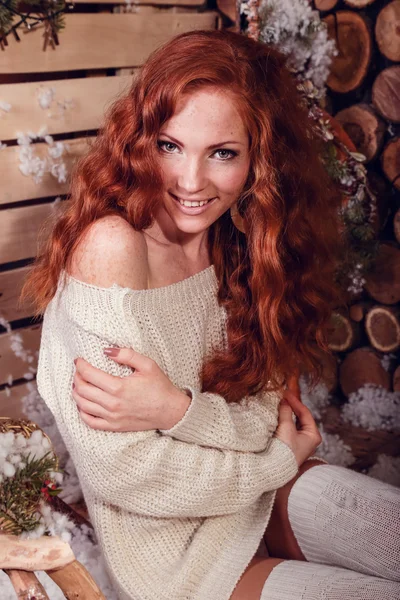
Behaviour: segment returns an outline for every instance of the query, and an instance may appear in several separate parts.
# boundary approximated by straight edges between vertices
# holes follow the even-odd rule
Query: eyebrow
[[[231,140],[223,142],[211,145],[206,149],[209,150],[228,144],[238,144],[243,145],[242,142]],[[160,135],[164,135],[170,138],[174,142],[183,147],[184,147],[184,145],[171,135],[164,133],[160,133]]]

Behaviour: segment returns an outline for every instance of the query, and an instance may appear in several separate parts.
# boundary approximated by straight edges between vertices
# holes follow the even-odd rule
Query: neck
[[[195,264],[204,261],[206,256],[208,261],[208,229],[199,233],[188,233],[178,230],[165,210],[159,212],[159,214],[154,220],[153,224],[142,232],[156,244],[166,250],[171,250],[184,257],[187,262]]]

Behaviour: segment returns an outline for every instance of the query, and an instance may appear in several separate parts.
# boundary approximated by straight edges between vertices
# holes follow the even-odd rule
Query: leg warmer
[[[400,583],[355,572],[347,569],[302,561],[286,560],[273,568],[265,583],[261,593],[260,600],[400,600]]]
[[[400,488],[388,484],[340,466],[330,465],[318,465],[308,470],[299,477],[291,489],[288,500],[288,516],[292,530],[307,561],[342,567],[357,572],[398,582],[400,581]]]

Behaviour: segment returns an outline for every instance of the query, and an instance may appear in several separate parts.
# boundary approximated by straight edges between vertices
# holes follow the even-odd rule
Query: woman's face
[[[164,208],[180,233],[194,234],[203,232],[236,202],[247,179],[249,168],[249,149],[248,134],[236,108],[234,97],[228,93],[208,88],[183,96],[177,106],[175,113],[161,128],[158,138],[158,154],[164,182]],[[182,201],[211,201],[199,208],[182,206],[178,199]]]

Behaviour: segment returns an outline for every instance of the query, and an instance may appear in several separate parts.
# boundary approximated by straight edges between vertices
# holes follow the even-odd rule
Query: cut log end
[[[347,397],[352,393],[356,392],[362,387],[367,384],[379,386],[390,391],[391,383],[391,379],[389,374],[381,364],[381,360],[377,353],[372,348],[364,347],[355,350],[347,355],[340,366],[339,375],[340,385],[344,395]]]
[[[349,107],[340,111],[335,115],[335,119],[339,122],[355,144],[357,151],[365,155],[368,162],[375,158],[381,147],[386,127],[385,122],[366,104],[361,103]]]
[[[380,51],[385,57],[392,61],[396,62],[400,61],[400,0],[394,0],[382,9],[377,16],[375,28],[375,38]]]
[[[332,61],[330,74],[327,80],[327,86],[335,92],[346,93],[355,89],[361,84],[367,73],[371,59],[372,43],[371,34],[366,19],[357,13],[349,11],[339,11],[334,14],[326,16],[323,20],[327,24],[329,37],[335,40],[339,53]]]

